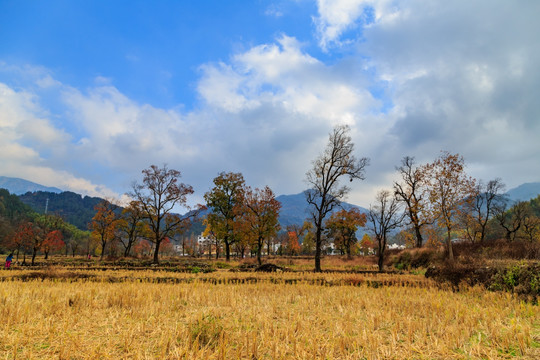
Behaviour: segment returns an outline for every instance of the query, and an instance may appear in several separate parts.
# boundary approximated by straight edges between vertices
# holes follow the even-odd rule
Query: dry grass
[[[374,279],[360,274],[251,274],[223,272],[211,274],[175,274],[147,271],[87,271],[78,273],[96,276],[78,277],[65,270],[53,268],[45,278],[15,280],[26,271],[0,271],[4,281],[0,285],[0,359],[365,359],[505,359],[509,358],[534,359],[540,356],[540,318],[537,306],[520,302],[507,293],[492,293],[476,288],[455,293],[430,286],[428,282],[415,284],[420,286],[393,286],[389,287],[347,286],[341,284],[354,284],[343,279]],[[159,278],[189,279],[190,282],[160,283]],[[377,279],[391,283],[391,275],[374,275]],[[254,283],[238,283],[237,279],[259,279]],[[320,286],[320,278],[333,286]],[[290,285],[286,279],[300,279]],[[393,285],[412,285],[405,281]],[[210,278],[222,280],[209,283]]]

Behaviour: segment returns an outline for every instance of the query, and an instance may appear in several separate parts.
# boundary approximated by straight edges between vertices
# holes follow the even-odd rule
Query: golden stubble
[[[437,288],[418,278],[418,283],[389,281],[394,275],[371,276],[392,286],[371,287],[357,274],[242,274],[226,273],[173,275],[191,282],[161,283],[150,280],[165,276],[161,272],[141,271],[112,271],[91,280],[39,279],[27,281],[9,280],[0,283],[0,358],[5,359],[480,359],[535,358],[539,356],[540,330],[538,306],[519,301],[509,294],[488,292],[479,288],[465,288],[457,292]],[[359,286],[351,286],[351,279],[358,279]],[[207,282],[209,277],[217,279],[214,283]],[[338,278],[347,279],[340,285]],[[242,283],[237,279],[252,279]],[[298,279],[291,283],[284,280]]]

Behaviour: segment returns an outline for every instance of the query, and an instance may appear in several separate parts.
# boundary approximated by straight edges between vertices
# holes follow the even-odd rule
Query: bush
[[[517,264],[500,268],[488,267],[479,267],[472,264],[446,264],[442,266],[433,266],[429,267],[425,274],[426,278],[432,278],[438,282],[451,284],[457,290],[462,283],[471,286],[480,285],[492,291],[507,291],[517,294],[519,297],[531,302],[537,304],[540,296],[540,264],[527,264],[522,262]]]
[[[428,248],[423,248],[419,249],[410,249],[404,250],[397,254],[391,261],[395,267],[399,270],[423,268],[426,268],[431,265],[431,264],[440,260],[440,254],[438,254],[436,250]]]
[[[535,303],[537,303],[540,296],[540,265],[527,265],[522,263],[499,270],[492,278],[488,288],[491,290],[503,290],[512,292]]]

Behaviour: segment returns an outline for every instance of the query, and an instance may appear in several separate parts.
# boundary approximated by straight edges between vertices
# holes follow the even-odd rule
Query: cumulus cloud
[[[329,123],[354,123],[357,114],[365,113],[380,105],[366,89],[357,85],[362,82],[363,74],[350,64],[341,64],[334,66],[328,66],[304,52],[300,43],[294,38],[283,35],[275,43],[256,46],[243,53],[235,55],[228,66],[221,64],[204,66],[202,79],[199,85],[199,91],[203,99],[210,105],[232,112],[260,107],[264,103],[282,106],[291,112]]]
[[[368,27],[372,24],[386,24],[394,22],[399,18],[401,14],[399,9],[395,5],[393,0],[317,0],[318,16],[314,16],[313,20],[316,26],[320,46],[326,51],[335,46],[339,47],[345,44],[353,43],[357,41],[356,35],[348,38],[343,36],[349,31],[356,29],[361,31],[364,27]]]
[[[241,171],[252,186],[270,185],[280,193],[290,193],[302,191],[305,185],[302,181],[313,157],[323,148],[332,125],[345,122],[355,127],[360,115],[381,106],[368,91],[356,85],[365,80],[357,67],[347,63],[328,66],[303,51],[302,46],[295,38],[281,35],[275,42],[256,46],[232,56],[230,63],[204,64],[201,68],[201,79],[197,87],[204,106],[189,113],[183,113],[176,109],[162,109],[133,101],[110,83],[97,81],[95,86],[82,90],[60,83],[48,74],[46,83],[55,85],[54,91],[63,111],[60,122],[55,123],[45,119],[34,119],[27,130],[20,128],[27,138],[40,136],[55,144],[54,149],[60,149],[48,162],[55,163],[57,171],[63,176],[61,164],[73,170],[77,178],[89,179],[89,184],[77,183],[73,178],[70,187],[86,188],[87,193],[104,190],[90,185],[105,183],[114,188],[128,190],[131,180],[140,180],[140,171],[152,164],[167,164],[182,171],[186,182],[195,184],[200,197],[210,186],[212,178],[220,171]],[[34,157],[39,158],[44,153],[42,149],[30,148]],[[17,111],[22,114],[33,102],[29,101]],[[40,99],[39,90],[26,97]]]
[[[64,189],[95,196],[115,196],[116,194],[105,186],[94,184],[84,178],[75,176],[70,172],[54,165],[66,159],[66,155],[70,148],[70,137],[64,130],[56,128],[49,119],[42,117],[44,112],[37,102],[37,95],[24,91],[17,91],[0,82],[0,139],[0,163],[2,163],[2,174],[8,176],[19,177],[45,185],[59,187]]]
[[[534,39],[538,26],[533,14],[540,10],[539,5],[530,3],[516,4],[503,3],[458,1],[439,4],[412,1],[399,3],[400,21],[381,23],[365,29],[366,42],[359,45],[360,52],[367,55],[380,77],[388,81],[393,90],[392,99],[395,125],[391,131],[399,142],[399,151],[431,156],[440,149],[463,153],[478,177],[493,176],[496,171],[514,185],[519,185],[521,175],[537,182],[539,174],[524,168],[520,174],[514,174],[502,164],[511,158],[517,160],[539,152],[534,136],[540,131],[537,119],[540,106],[533,98],[540,87],[540,71],[536,65],[540,59],[539,47]]]
[[[375,158],[369,171],[376,181],[365,184],[391,183],[393,167],[402,155],[413,155],[423,162],[432,160],[441,149],[462,153],[469,164],[469,171],[476,177],[486,179],[500,176],[512,187],[526,181],[539,181],[540,176],[532,159],[540,154],[540,149],[536,137],[540,130],[538,118],[540,103],[534,100],[540,87],[540,71],[536,65],[540,59],[540,47],[534,38],[540,29],[535,17],[540,9],[539,4],[529,2],[507,3],[456,1],[451,2],[342,0],[338,1],[318,0],[318,16],[314,18],[320,46],[327,50],[347,44],[354,48],[359,62],[365,59],[367,67],[374,75],[373,80],[384,84],[391,107],[373,121],[386,124],[379,132],[380,142],[371,146]]]
[[[394,168],[405,155],[416,156],[419,162],[431,161],[443,150],[462,153],[468,162],[471,175],[485,179],[501,177],[512,187],[526,181],[540,181],[537,164],[540,103],[536,99],[540,85],[540,47],[535,37],[539,30],[535,17],[540,6],[529,2],[515,3],[456,1],[441,3],[389,0],[319,0],[314,40],[333,57],[331,63],[305,50],[310,47],[285,33],[273,40],[230,55],[228,61],[201,63],[199,80],[196,87],[200,102],[191,112],[161,108],[132,100],[108,78],[97,78],[92,87],[79,89],[57,81],[53,74],[42,68],[17,72],[22,86],[17,87],[0,84],[0,159],[11,174],[39,182],[36,174],[47,181],[46,185],[60,186],[86,193],[103,195],[128,191],[131,181],[141,179],[141,170],[152,164],[166,164],[183,172],[183,181],[195,186],[197,202],[210,187],[212,178],[220,171],[240,171],[251,186],[270,185],[278,194],[300,192],[307,186],[302,180],[312,161],[323,150],[333,124],[350,124],[358,155],[372,158],[365,182],[355,185],[349,200],[367,207],[378,188],[390,186],[395,175]],[[44,107],[42,99],[55,100],[55,109]],[[349,51],[345,54],[336,49],[346,45]]]

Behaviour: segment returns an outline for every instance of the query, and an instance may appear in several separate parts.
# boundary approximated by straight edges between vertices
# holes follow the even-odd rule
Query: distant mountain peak
[[[527,201],[531,199],[536,198],[540,193],[540,182],[533,182],[529,183],[525,183],[518,186],[509,190],[506,194],[510,200],[515,201]]]
[[[33,192],[40,191],[56,193],[60,193],[63,191],[55,187],[49,187],[26,180],[25,179],[0,176],[0,187],[8,190],[12,194],[20,195],[24,194],[28,192]]]
[[[297,194],[276,196],[276,199],[281,203],[282,207],[280,211],[280,223],[284,229],[287,225],[296,224],[302,224],[309,216],[309,205],[306,200],[305,193],[310,190],[305,191]],[[345,202],[341,202],[341,207],[348,210],[354,207],[359,209],[362,212],[367,212],[368,210],[362,207]],[[335,211],[339,210],[340,207],[336,207]]]

